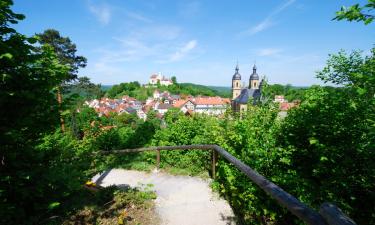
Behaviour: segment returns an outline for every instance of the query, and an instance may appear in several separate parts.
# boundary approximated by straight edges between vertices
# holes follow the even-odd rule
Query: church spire
[[[255,74],[257,69],[256,65],[256,61],[255,60],[253,67],[253,74]]]
[[[241,74],[240,76],[239,71],[238,60],[237,63],[235,70],[235,73],[232,78],[232,80],[241,80]]]

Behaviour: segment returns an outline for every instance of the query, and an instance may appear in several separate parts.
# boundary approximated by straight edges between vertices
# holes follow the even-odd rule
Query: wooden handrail
[[[289,211],[300,219],[308,224],[315,225],[338,224],[339,218],[334,218],[334,215],[338,215],[343,216],[343,214],[330,214],[331,216],[329,220],[325,220],[326,216],[323,218],[321,214],[312,209],[307,206],[275,184],[264,177],[219,146],[215,145],[183,145],[179,146],[161,146],[141,148],[107,151],[103,151],[104,154],[124,154],[133,152],[154,151],[158,152],[156,162],[158,168],[160,164],[160,150],[190,150],[194,149],[203,150],[213,150],[212,155],[212,176],[215,177],[217,157],[217,153],[227,160],[248,177],[253,182],[274,199],[281,205],[287,208]],[[346,217],[346,224],[355,225],[355,222]],[[321,210],[322,213],[326,207],[323,207],[323,211]],[[339,209],[335,205],[335,209]],[[331,208],[334,205],[330,204]]]

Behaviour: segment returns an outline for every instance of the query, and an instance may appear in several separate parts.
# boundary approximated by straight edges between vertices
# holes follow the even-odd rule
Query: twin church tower
[[[248,110],[247,109],[247,105],[249,101],[249,99],[252,99],[253,103],[254,104],[261,96],[261,91],[263,80],[261,82],[259,76],[257,73],[257,68],[255,64],[254,63],[252,75],[250,75],[249,84],[248,88],[244,87],[242,87],[241,80],[241,76],[239,72],[239,70],[238,63],[235,69],[235,73],[232,78],[232,110],[236,112],[240,112]]]

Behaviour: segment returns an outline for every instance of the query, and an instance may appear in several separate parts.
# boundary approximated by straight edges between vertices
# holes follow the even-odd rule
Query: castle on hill
[[[149,82],[150,85],[157,85],[158,83],[162,86],[168,86],[173,84],[173,81],[169,78],[168,78],[161,74],[161,72],[160,72],[156,74],[152,74],[150,77]]]
[[[231,104],[233,112],[242,112],[247,111],[247,105],[250,99],[253,103],[254,105],[258,99],[259,100],[261,96],[261,91],[262,87],[263,79],[261,81],[259,76],[257,73],[257,68],[255,64],[254,63],[252,75],[250,75],[248,87],[244,86],[245,87],[242,87],[241,80],[241,76],[239,72],[239,70],[238,63],[235,69],[235,73],[232,78],[232,100]]]

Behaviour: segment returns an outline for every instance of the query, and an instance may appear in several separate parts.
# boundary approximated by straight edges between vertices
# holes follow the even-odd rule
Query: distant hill
[[[225,95],[230,96],[231,94],[231,87],[219,86],[206,86],[209,88],[213,90],[215,90]]]
[[[113,87],[113,85],[101,85],[101,89],[104,91],[106,91]]]
[[[218,86],[209,86],[191,83],[179,83],[179,84],[184,90],[188,90],[188,92],[193,92],[190,94],[195,94],[212,95],[210,96],[215,95],[223,97],[230,97],[231,93],[231,89],[230,87]],[[102,85],[101,88],[103,91],[107,91],[113,87],[115,85]]]
[[[198,84],[188,83],[179,83],[179,85],[185,88],[192,88],[197,90],[201,90],[203,92],[213,92],[213,94],[218,96],[225,97],[229,97],[231,93],[230,91],[231,89],[227,87],[211,86],[207,86]]]

